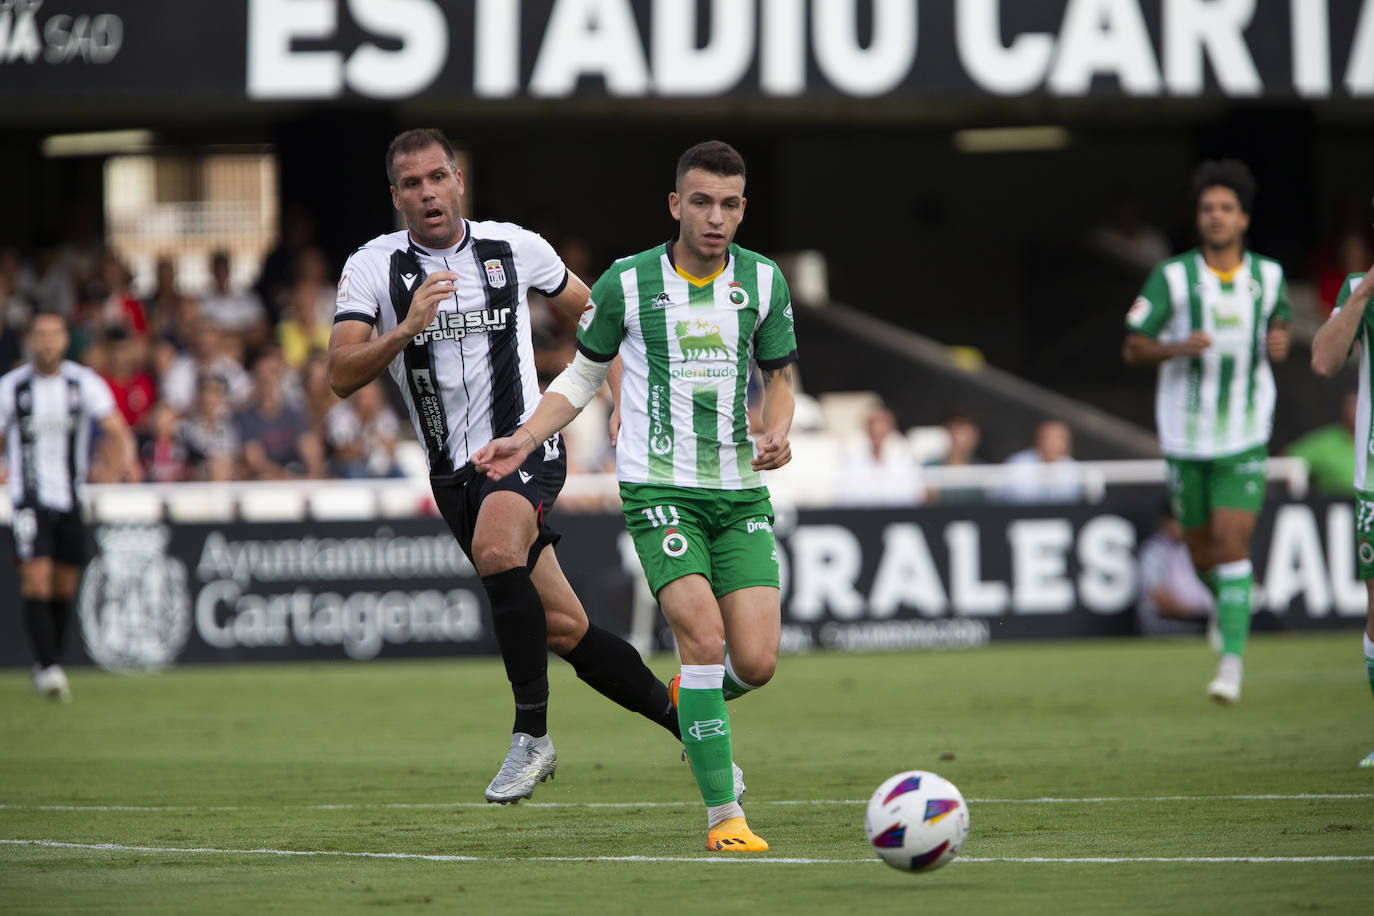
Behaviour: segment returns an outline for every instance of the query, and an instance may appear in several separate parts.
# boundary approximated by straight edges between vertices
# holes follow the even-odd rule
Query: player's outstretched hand
[[[1269,362],[1283,362],[1288,357],[1290,346],[1290,336],[1287,327],[1273,327],[1266,334],[1266,345]]]
[[[1186,340],[1179,345],[1179,355],[1190,357],[1196,357],[1202,354],[1211,344],[1211,338],[1203,331],[1193,331]]]
[[[457,277],[456,273],[449,271],[435,271],[427,276],[412,295],[412,301],[405,320],[406,329],[412,336],[422,333],[436,315],[440,303],[453,294]]]
[[[528,454],[529,437],[518,432],[516,436],[496,439],[484,446],[472,455],[472,460],[475,468],[481,473],[494,480],[499,480],[513,472],[521,465]]]
[[[790,443],[785,433],[770,433],[760,437],[756,441],[756,456],[752,462],[752,468],[757,471],[777,469],[788,463],[792,459]]]

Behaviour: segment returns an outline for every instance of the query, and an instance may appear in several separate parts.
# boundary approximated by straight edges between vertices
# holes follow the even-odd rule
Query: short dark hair
[[[740,153],[726,142],[713,140],[699,143],[685,151],[678,160],[675,181],[679,185],[686,173],[692,169],[698,169],[720,176],[735,176],[746,177],[746,169],[744,159]]]
[[[1220,186],[1231,189],[1236,195],[1243,212],[1251,214],[1256,193],[1256,183],[1252,172],[1244,162],[1234,159],[1206,160],[1199,165],[1193,174],[1192,185],[1192,200],[1195,209],[1202,195],[1208,188]]]
[[[40,307],[31,314],[26,324],[26,333],[32,331],[34,327],[40,319],[47,317],[55,318],[62,323],[64,330],[69,330],[69,322],[67,316],[62,312],[50,307]]]
[[[434,145],[439,146],[447,158],[452,169],[457,172],[457,161],[455,152],[451,144],[442,131],[434,128],[419,128],[406,131],[396,136],[388,146],[386,156],[386,170],[389,182],[393,187],[396,182],[394,167],[394,161],[397,156],[418,152]]]

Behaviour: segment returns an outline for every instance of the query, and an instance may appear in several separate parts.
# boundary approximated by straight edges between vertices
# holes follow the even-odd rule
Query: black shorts
[[[11,529],[16,560],[22,562],[47,557],[58,563],[80,567],[86,560],[86,529],[79,511],[63,512],[41,507],[16,507],[12,512]]]
[[[556,433],[529,455],[517,471],[500,480],[492,480],[477,473],[469,464],[452,480],[431,479],[432,488],[438,509],[469,560],[473,560],[472,547],[475,528],[481,503],[491,494],[500,491],[512,491],[524,496],[535,509],[539,531],[526,561],[531,571],[544,547],[556,545],[562,535],[548,526],[546,519],[566,479],[567,461],[562,438]]]

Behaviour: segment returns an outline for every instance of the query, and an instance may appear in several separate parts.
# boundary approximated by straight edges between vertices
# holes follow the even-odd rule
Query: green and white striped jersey
[[[797,359],[792,309],[785,280],[774,261],[732,244],[723,268],[714,278],[691,280],[672,263],[671,242],[617,261],[596,283],[579,326],[578,348],[589,358],[605,363],[619,352],[624,366],[621,384],[621,427],[617,445],[617,475],[620,482],[731,490],[763,486],[762,476],[750,467],[754,452],[748,429],[746,395],[751,357],[764,369],[778,369]]]
[[[1151,274],[1127,315],[1126,328],[1131,332],[1145,334],[1167,344],[1181,343],[1196,329],[1208,334],[1212,342],[1199,358],[1175,357],[1160,364],[1156,398],[1157,429],[1163,453],[1170,458],[1207,460],[1233,455],[1268,443],[1272,429],[1276,390],[1265,341],[1271,321],[1292,319],[1283,269],[1276,261],[1247,251],[1239,268],[1226,280],[1207,267],[1200,251],[1193,250],[1162,262]]]
[[[1355,424],[1355,473],[1353,483],[1355,490],[1368,491],[1367,475],[1370,457],[1374,450],[1374,429],[1371,425],[1371,348],[1374,344],[1374,300],[1366,304],[1360,328],[1352,342],[1352,350],[1356,343],[1360,344],[1359,371],[1359,383],[1357,391],[1357,410]],[[1343,283],[1332,314],[1332,318],[1341,311],[1350,295],[1364,278],[1365,273],[1355,273],[1349,275]]]

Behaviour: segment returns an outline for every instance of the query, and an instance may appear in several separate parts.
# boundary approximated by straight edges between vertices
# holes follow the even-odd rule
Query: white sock
[[[744,815],[741,807],[736,800],[722,805],[708,807],[708,829],[712,829],[727,820],[738,817],[742,818]]]

